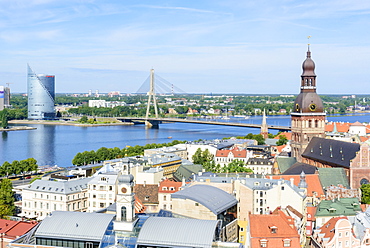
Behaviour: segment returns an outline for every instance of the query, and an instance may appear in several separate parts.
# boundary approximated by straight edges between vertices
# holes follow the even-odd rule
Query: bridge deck
[[[178,118],[149,118],[147,119],[143,117],[144,118],[126,117],[117,117],[117,120],[120,120],[126,122],[143,122],[147,121],[152,122],[176,122],[183,123],[204,124],[216,125],[231,126],[243,127],[256,128],[261,128],[261,125],[257,124],[240,123],[232,122],[226,122],[210,120],[205,119],[203,120],[188,119]],[[268,129],[273,129],[283,131],[290,131],[291,129],[290,127],[284,126],[268,126]]]

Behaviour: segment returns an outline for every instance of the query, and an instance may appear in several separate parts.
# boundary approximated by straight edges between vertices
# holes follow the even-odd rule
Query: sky
[[[27,62],[36,74],[55,75],[56,93],[85,93],[90,90],[102,92],[119,91],[123,93],[135,93],[147,79],[152,68],[158,75],[186,93],[219,94],[235,93],[246,94],[298,94],[300,89],[300,77],[308,43],[316,65],[317,89],[318,94],[369,94],[370,72],[370,1],[358,0],[313,0],[309,1],[279,0],[201,0],[160,0],[154,1],[136,0],[0,0],[0,86],[9,83],[12,92],[27,92]]]

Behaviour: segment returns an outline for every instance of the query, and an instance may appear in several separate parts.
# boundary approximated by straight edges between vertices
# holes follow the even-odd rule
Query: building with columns
[[[294,103],[294,108],[291,114],[291,119],[292,139],[291,143],[292,151],[292,156],[297,158],[298,162],[302,161],[301,155],[304,151],[312,138],[315,137],[325,138],[325,119],[326,114],[324,111],[322,100],[316,92],[316,76],[314,71],[315,67],[315,63],[311,58],[311,53],[308,46],[307,56],[302,65],[303,72],[301,76],[301,90]]]

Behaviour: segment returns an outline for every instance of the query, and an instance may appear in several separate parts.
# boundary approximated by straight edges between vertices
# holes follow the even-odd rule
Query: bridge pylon
[[[146,112],[145,123],[146,127],[152,127],[153,125],[152,123],[148,121],[150,110],[151,100],[153,100],[153,104],[155,112],[155,118],[158,118],[158,110],[156,98],[155,94],[154,79],[154,69],[151,69],[150,74],[150,88],[148,94],[147,92],[148,97],[147,108]]]

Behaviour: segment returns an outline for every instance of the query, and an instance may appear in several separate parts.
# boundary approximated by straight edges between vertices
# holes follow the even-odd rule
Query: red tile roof
[[[318,198],[324,195],[325,195],[320,181],[319,179],[319,175],[317,174],[306,174],[306,182],[308,187],[307,190],[307,195],[311,197],[313,196],[313,192],[316,192]],[[300,181],[300,175],[275,175],[271,177],[274,179],[282,179],[290,181],[292,177],[294,180],[294,185],[298,186],[298,185]]]
[[[148,208],[144,205],[143,204],[137,196],[135,194],[134,199],[135,197],[135,203],[134,207],[135,209],[135,213],[145,213],[145,210]]]
[[[261,237],[265,238],[274,237],[274,238],[281,237],[283,238],[288,237],[299,237],[297,230],[294,225],[294,221],[292,217],[286,216],[283,212],[279,210],[278,214],[264,215],[251,214],[249,217],[250,221],[250,232],[252,238]],[[276,227],[276,232],[272,231],[273,227]]]
[[[246,158],[247,156],[247,151],[248,150],[237,147],[235,147],[229,150],[217,150],[216,153],[216,157],[228,157],[229,153],[232,153],[234,158]]]
[[[348,123],[336,123],[336,127],[338,132],[343,133],[348,133],[350,125],[352,124]]]
[[[324,238],[329,238],[329,239],[328,243],[334,236],[335,232],[332,230],[334,229],[336,224],[338,220],[343,219],[347,219],[347,217],[334,217],[336,218],[332,218],[323,225],[320,230],[321,230],[320,234],[321,233],[325,234]]]
[[[326,124],[325,127],[325,132],[333,132],[334,128],[334,123],[332,122],[330,122]]]
[[[356,122],[350,125],[351,126],[365,126],[363,124],[358,121],[356,121]]]
[[[276,150],[277,148],[278,153],[281,153],[282,151],[287,145],[281,145],[279,146],[275,146]]]
[[[289,140],[291,140],[292,136],[292,133],[290,132],[283,132],[281,133],[275,137],[273,138],[276,139],[280,139],[280,137],[278,136],[283,135]]]
[[[355,124],[357,123],[352,124],[350,123],[334,122],[330,122],[326,124],[325,128],[325,132],[333,132],[334,130],[334,125],[335,125],[337,132],[342,133],[348,133],[349,129],[350,126]],[[362,125],[361,122],[360,124]]]
[[[5,233],[5,237],[11,239],[15,239],[15,238],[23,235],[33,228],[35,226],[39,223],[35,222],[30,222],[14,221],[2,219],[0,219],[0,223],[1,233]]]
[[[161,193],[174,193],[178,191],[182,185],[182,182],[177,182],[167,179],[166,179],[161,182],[160,183],[158,192]],[[169,190],[172,188],[173,188],[173,190]]]
[[[306,207],[307,215],[307,220],[314,221],[315,221],[315,219],[316,207]]]

